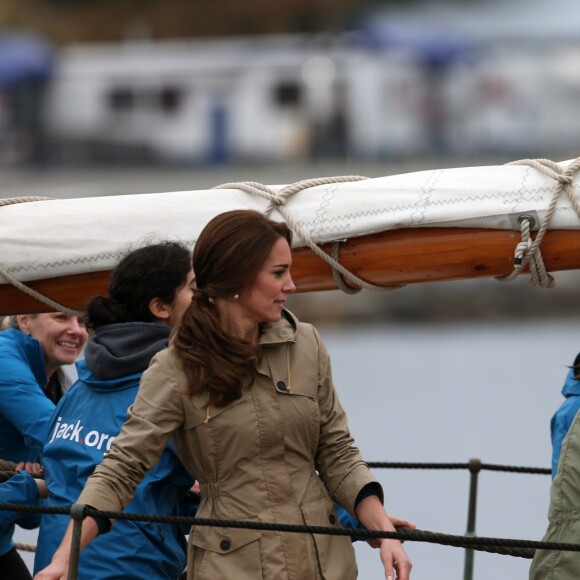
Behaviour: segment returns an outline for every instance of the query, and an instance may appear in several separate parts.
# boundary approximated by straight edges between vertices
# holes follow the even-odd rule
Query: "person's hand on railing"
[[[49,565],[35,575],[33,580],[67,580],[70,560],[72,550],[73,528],[73,521],[71,521],[63,538]],[[98,534],[98,527],[96,521],[91,517],[85,517],[82,522],[82,529],[80,541],[80,550],[87,546]]]

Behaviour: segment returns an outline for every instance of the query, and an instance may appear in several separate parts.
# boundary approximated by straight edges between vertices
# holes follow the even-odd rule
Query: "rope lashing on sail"
[[[10,284],[25,294],[40,302],[45,304],[55,311],[59,311],[74,316],[78,316],[82,314],[78,311],[69,308],[57,302],[27,286],[18,280],[0,264],[0,275]],[[32,196],[19,197],[0,199],[0,207],[14,204],[41,201],[51,201],[55,198]]]
[[[265,215],[269,215],[275,208],[283,216],[288,226],[294,234],[300,236],[314,253],[331,267],[334,279],[339,289],[349,294],[359,293],[362,289],[381,292],[399,289],[401,285],[383,286],[376,285],[362,279],[339,263],[339,242],[333,242],[332,256],[325,252],[316,244],[311,235],[300,226],[286,206],[287,199],[293,195],[308,188],[336,183],[342,183],[365,180],[369,178],[363,176],[351,175],[345,176],[328,177],[307,179],[286,186],[278,192],[261,183],[249,181],[225,183],[214,187],[213,189],[237,189],[266,199],[271,202],[264,211]]]
[[[543,221],[534,240],[532,240],[530,232],[532,227],[531,219],[522,215],[520,219],[520,228],[522,239],[516,247],[514,258],[514,269],[510,274],[495,278],[501,281],[511,281],[521,274],[526,266],[529,267],[532,283],[540,287],[549,288],[554,286],[554,279],[546,270],[540,250],[540,246],[547,231],[551,220],[555,212],[557,203],[562,193],[565,192],[576,214],[580,217],[580,204],[574,193],[573,181],[576,174],[580,169],[580,157],[573,160],[565,170],[553,161],[545,159],[524,159],[508,163],[507,165],[527,165],[555,180],[557,184],[551,199]]]

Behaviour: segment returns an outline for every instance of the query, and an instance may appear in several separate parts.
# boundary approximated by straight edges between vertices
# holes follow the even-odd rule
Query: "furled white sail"
[[[239,189],[204,190],[29,202],[0,207],[0,264],[21,282],[112,269],[126,250],[147,240],[178,239],[193,245],[202,228],[212,217],[226,210],[248,208],[265,211],[270,205],[268,200]],[[318,185],[295,193],[286,200],[284,210],[317,243],[360,236],[398,228],[455,227],[514,229],[513,216],[532,211],[542,223],[559,182],[527,164],[479,167],[431,170],[349,182]],[[550,229],[580,229],[580,219],[567,196],[561,195],[550,223]],[[269,213],[273,219],[285,219],[276,208]],[[283,185],[269,186],[274,193],[281,192]],[[557,165],[564,171],[570,164],[568,160]],[[304,240],[298,235],[294,245],[303,245]]]

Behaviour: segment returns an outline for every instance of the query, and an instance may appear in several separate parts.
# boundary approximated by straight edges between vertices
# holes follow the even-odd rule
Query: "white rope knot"
[[[285,205],[287,200],[284,198],[277,195],[272,197],[271,202],[272,204],[277,206],[281,206]]]
[[[557,177],[558,181],[566,185],[570,185],[574,182],[574,177],[570,175],[562,174]]]
[[[501,281],[510,281],[516,278],[523,270],[526,264],[529,268],[532,284],[545,288],[552,288],[555,284],[554,278],[548,273],[545,267],[539,246],[535,246],[531,236],[532,223],[531,218],[523,217],[520,222],[520,230],[522,239],[517,245],[514,254],[514,269],[509,275],[496,278]]]
[[[555,180],[557,184],[551,199],[542,224],[535,239],[531,241],[529,220],[523,218],[520,224],[522,239],[529,246],[519,258],[518,253],[519,244],[516,248],[513,271],[507,275],[496,279],[503,281],[510,281],[516,277],[529,265],[532,283],[541,287],[550,288],[555,286],[554,278],[546,271],[540,250],[540,246],[547,231],[550,222],[555,212],[557,203],[560,196],[564,190],[576,213],[580,218],[580,204],[574,193],[573,183],[575,175],[580,169],[580,156],[570,163],[565,170],[553,161],[545,159],[525,159],[508,163],[508,165],[527,165]]]
[[[258,182],[246,181],[242,182],[230,182],[216,186],[212,189],[238,189],[258,196],[268,200],[270,202],[264,213],[267,215],[276,208],[280,208],[286,204],[286,187],[278,193],[268,186],[267,186]]]
[[[516,249],[514,255],[514,260],[515,268],[521,269],[522,267],[523,259],[526,254],[529,250],[532,245],[531,239],[526,241],[522,241],[517,244]]]

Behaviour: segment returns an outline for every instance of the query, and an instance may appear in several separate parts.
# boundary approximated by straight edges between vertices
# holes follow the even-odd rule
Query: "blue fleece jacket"
[[[43,352],[39,342],[17,330],[12,329],[0,332],[0,458],[16,462],[21,461],[39,462],[40,452],[46,437],[49,422],[55,407],[52,401],[47,398],[43,390],[47,380]]]
[[[146,323],[124,323],[105,326],[97,330],[95,337],[89,339],[85,351],[85,360],[77,363],[79,378],[58,404],[50,426],[48,439],[43,451],[43,462],[49,494],[46,505],[63,507],[75,503],[87,480],[119,432],[138,390],[140,377],[154,354],[167,345],[170,329],[162,325]],[[183,530],[172,524],[118,520],[109,533],[100,535],[81,552],[78,579],[83,580],[125,579],[175,580],[184,569],[186,558],[186,545]],[[157,515],[193,515],[184,511],[182,501],[195,479],[184,469],[170,444],[158,462],[137,488],[134,498],[125,511]],[[48,565],[64,534],[70,520],[69,516],[42,515],[34,568],[36,572]]]
[[[0,484],[0,503],[23,504],[37,504],[39,501],[39,493],[37,485],[31,475],[25,471],[19,471],[7,481]],[[0,557],[9,552],[14,546],[12,539],[15,524],[26,529],[32,529],[38,527],[40,519],[40,514],[29,512],[12,512],[0,510]]]
[[[554,415],[551,420],[552,460],[552,477],[554,477],[557,471],[562,443],[580,407],[580,381],[573,377],[578,372],[571,368],[568,373],[562,389],[562,395],[566,398]],[[580,355],[578,355],[573,366],[580,364]]]

